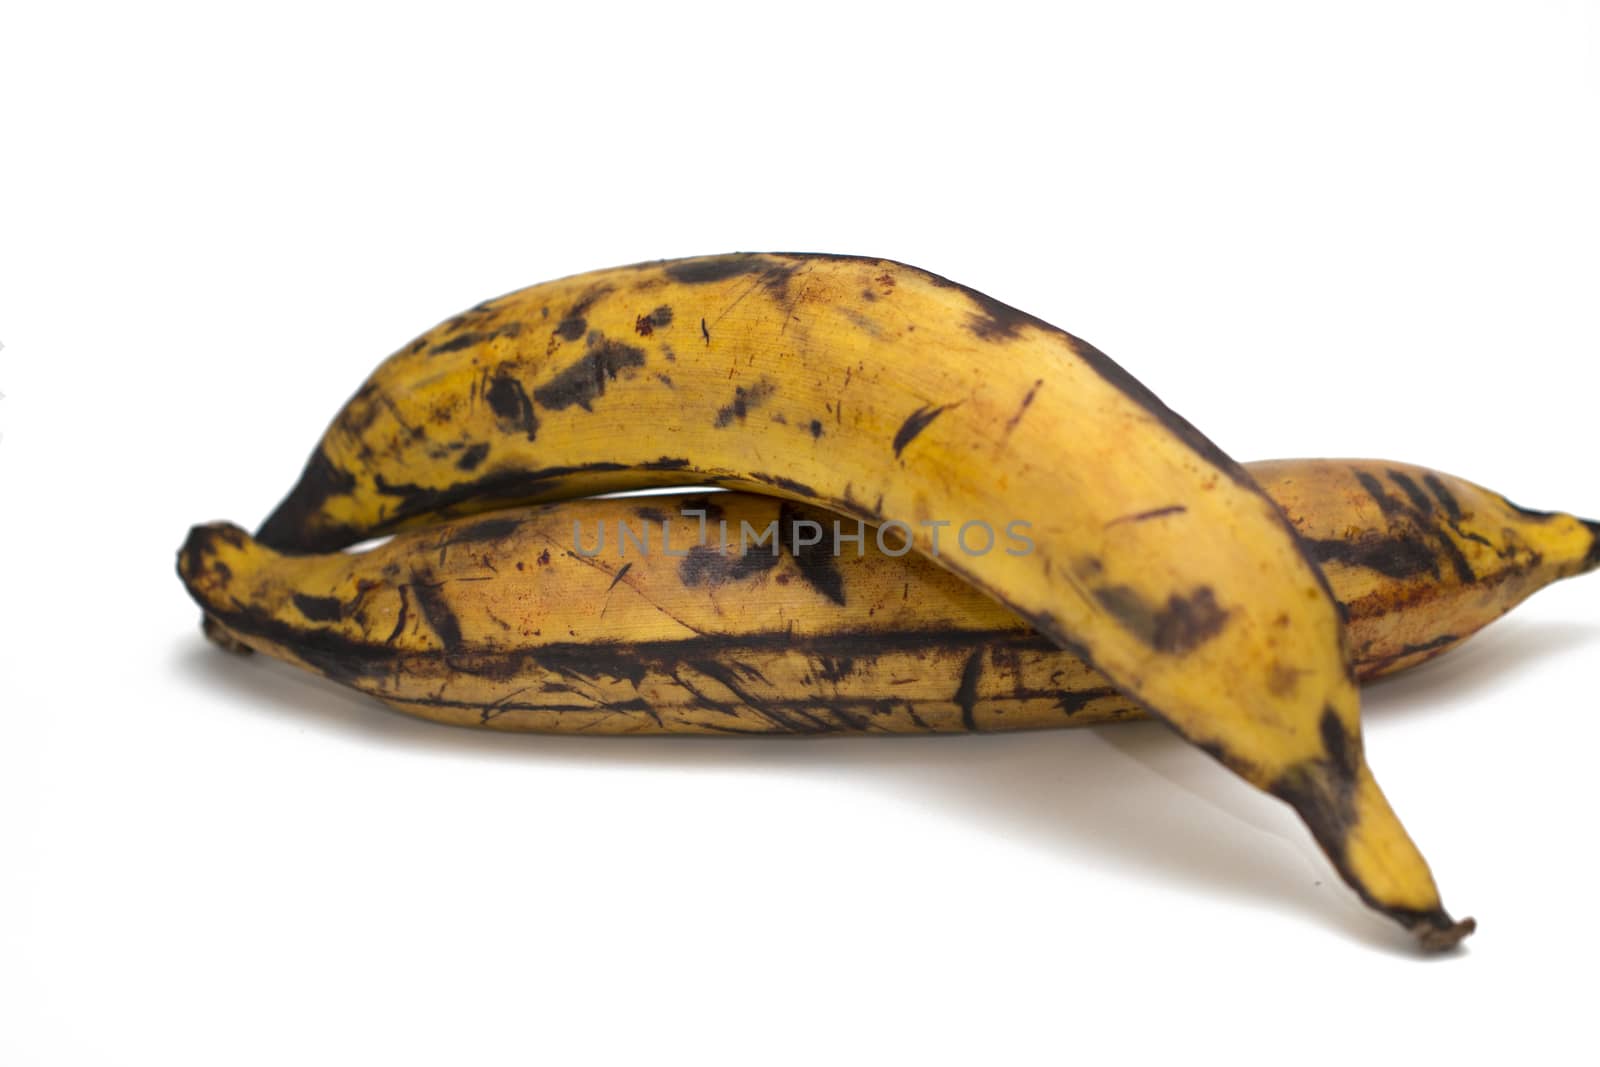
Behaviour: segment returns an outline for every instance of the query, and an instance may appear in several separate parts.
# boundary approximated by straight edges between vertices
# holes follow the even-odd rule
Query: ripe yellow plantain
[[[732,256],[623,268],[535,287],[482,305],[432,331],[382,365],[330,428],[296,489],[260,531],[264,542],[296,552],[331,547],[457,512],[676,479],[761,486],[875,522],[907,522],[921,551],[933,548],[927,522],[1027,523],[1038,550],[942,561],[1061,645],[1080,650],[1121,688],[1243,776],[1294,805],[1342,873],[1372,903],[1436,941],[1453,941],[1465,931],[1445,916],[1424,863],[1384,801],[1362,759],[1357,698],[1330,593],[1274,510],[1240,468],[1095,349],[1022,313],[923,272],[887,262],[815,256]]]
[[[1143,717],[1141,710],[1082,660],[1050,644],[1015,615],[921,557],[885,554],[871,535],[833,555],[832,524],[853,533],[856,523],[765,495],[725,493],[584,501],[503,512],[406,533],[360,555],[281,556],[226,524],[197,527],[180,555],[179,572],[225,645],[279,657],[423,717],[461,725],[548,732],[789,734],[954,732],[1090,725]],[[1406,670],[1455,646],[1547,584],[1600,566],[1600,526],[1560,514],[1529,512],[1476,485],[1426,469],[1373,461],[1300,460],[1250,464],[1248,468],[1322,560],[1345,615],[1362,680]],[[720,548],[722,523],[780,530],[771,545]],[[601,529],[610,540],[590,557]],[[826,540],[794,549],[822,530]]]
[[[296,553],[333,548],[451,514],[652,484],[698,481],[765,489],[874,523],[906,523],[920,552],[933,552],[934,523],[1027,524],[1035,551],[941,558],[942,564],[1026,620],[1056,645],[1077,651],[1122,690],[1244,778],[1293,805],[1344,878],[1368,901],[1436,946],[1452,944],[1471,929],[1445,914],[1430,872],[1368,771],[1361,742],[1358,693],[1332,594],[1277,510],[1240,467],[1101,352],[1042,321],[943,279],[894,262],[830,256],[735,255],[637,265],[541,284],[480,305],[425,334],[381,365],[333,422],[296,486],[258,534],[266,545]]]

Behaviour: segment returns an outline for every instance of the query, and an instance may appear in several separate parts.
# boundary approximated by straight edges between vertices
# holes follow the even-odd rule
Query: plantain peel
[[[1042,321],[937,276],[890,261],[818,255],[731,255],[646,264],[566,278],[486,302],[440,325],[385,361],[335,419],[288,498],[259,530],[262,543],[285,552],[318,552],[453,515],[612,490],[705,481],[772,492],[875,524],[905,523],[917,550],[934,557],[932,522],[1030,523],[1034,552],[937,556],[939,563],[1102,672],[1114,685],[1252,783],[1294,804],[1348,882],[1371,904],[1440,944],[1452,928],[1423,860],[1364,772],[1358,694],[1330,589],[1275,506],[1239,466],[1101,352]]]
[[[180,575],[206,613],[206,633],[230,652],[260,648],[430,719],[509,730],[612,733],[922,733],[1083,726],[1143,717],[1141,710],[1082,660],[1052,644],[1003,607],[921,556],[895,556],[868,537],[857,555],[831,556],[793,536],[807,520],[826,526],[831,516],[767,495],[724,493],[574,501],[444,522],[361,553],[282,557],[226,523],[196,527],[180,555]],[[1343,610],[1360,679],[1383,677],[1445,653],[1543,586],[1596,566],[1595,529],[1569,516],[1526,512],[1460,479],[1394,463],[1300,460],[1249,466],[1315,551],[1345,558],[1325,568]],[[1365,474],[1429,482],[1468,510],[1417,558],[1418,526],[1381,524],[1367,496],[1346,494]],[[717,545],[622,556],[615,542],[622,527],[650,534],[657,546],[694,544],[700,517],[715,525],[781,526],[772,553],[723,551]],[[1472,562],[1470,581],[1451,568],[1445,538],[1490,549]],[[610,530],[612,549],[585,556],[570,539],[574,526],[595,535]],[[461,632],[452,653],[439,635]]]

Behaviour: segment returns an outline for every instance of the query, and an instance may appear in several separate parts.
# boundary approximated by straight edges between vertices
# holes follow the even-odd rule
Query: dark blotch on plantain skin
[[[355,488],[355,479],[351,474],[335,467],[320,446],[309,459],[297,484],[260,527],[256,539],[269,548],[286,552],[312,552],[333,550],[360,539],[358,535],[345,541],[345,531],[320,531],[315,524],[324,505],[330,498],[350,493]]]
[[[529,441],[536,439],[539,423],[532,404],[521,383],[512,375],[501,373],[492,380],[486,391],[486,399],[502,430],[509,433],[525,434]]]
[[[777,554],[758,548],[743,552],[732,551],[724,552],[713,546],[698,545],[688,549],[688,554],[679,565],[679,578],[684,585],[691,588],[706,585],[715,587],[731,581],[740,581],[769,571],[776,566],[779,558]]]
[[[893,437],[892,444],[894,453],[898,458],[905,447],[913,440],[939,415],[946,410],[947,405],[933,406],[924,405],[906,418]]]
[[[1445,511],[1447,516],[1452,522],[1459,521],[1463,518],[1463,513],[1458,502],[1443,481],[1432,473],[1424,474],[1424,483]]]
[[[1417,513],[1424,516],[1431,515],[1433,508],[1433,502],[1415,481],[1403,472],[1390,469],[1385,472],[1390,480],[1405,493]]]
[[[718,282],[742,275],[761,272],[770,265],[760,255],[740,253],[730,255],[699,258],[671,263],[663,271],[670,280],[684,284],[704,284]]]
[[[468,543],[479,543],[497,541],[516,533],[523,525],[523,520],[519,518],[486,518],[460,527],[452,532],[444,545],[449,546]]]
[[[747,389],[742,386],[736,386],[734,398],[717,411],[713,424],[717,428],[724,428],[736,420],[743,422],[750,411],[765,402],[776,391],[774,386],[770,381],[763,380],[757,382]]]
[[[1093,701],[1104,698],[1122,696],[1121,692],[1113,687],[1105,686],[1060,692],[1057,702],[1059,708],[1065,716],[1070,717],[1076,714]]]
[[[458,351],[488,342],[500,337],[509,337],[514,338],[520,335],[522,327],[521,322],[510,322],[493,331],[476,331],[461,333],[428,349],[429,356]]]
[[[645,356],[642,349],[608,339],[597,332],[589,333],[588,350],[584,356],[558,373],[549,383],[534,390],[533,398],[540,406],[550,410],[563,410],[574,405],[591,412],[592,401],[604,394],[607,381],[616,379],[622,370],[644,366]]]
[[[1312,559],[1319,564],[1335,562],[1372,570],[1391,578],[1401,579],[1427,574],[1438,578],[1438,559],[1432,548],[1421,538],[1408,531],[1399,536],[1370,537],[1354,542],[1340,538],[1320,539],[1302,539],[1302,543]]]
[[[1355,821],[1354,792],[1359,770],[1360,742],[1350,737],[1338,715],[1331,707],[1326,707],[1319,723],[1324,757],[1298,765],[1286,772],[1270,787],[1269,792],[1290,804],[1302,817],[1335,864],[1344,870],[1347,860],[1345,838]]]
[[[338,622],[342,616],[342,606],[338,598],[307,595],[295,592],[291,598],[298,612],[309,620],[317,622]]]
[[[986,647],[980,645],[972,653],[966,661],[954,700],[961,710],[961,717],[964,728],[970,731],[976,731],[975,710],[977,699],[977,685],[983,669],[984,659],[987,653]]]
[[[441,591],[443,585],[424,575],[420,575],[409,585],[424,619],[434,631],[447,653],[454,653],[463,649],[463,637],[458,620]]]
[[[1458,546],[1431,518],[1432,510],[1426,498],[1422,497],[1423,509],[1412,507],[1388,494],[1379,480],[1369,472],[1352,467],[1352,471],[1365,492],[1374,500],[1382,514],[1393,522],[1409,522],[1430,539],[1440,553],[1451,565],[1458,579],[1464,584],[1473,584],[1477,576]],[[1390,478],[1401,479],[1412,488],[1406,492],[1409,497],[1414,490],[1421,497],[1414,483],[1402,474],[1390,470]],[[1432,569],[1437,575],[1437,563]]]
[[[669,326],[673,320],[673,313],[670,306],[663,305],[656,308],[648,315],[640,315],[635,318],[635,332],[641,336],[647,337],[652,335],[656,329]]]
[[[562,319],[553,332],[557,336],[568,342],[575,341],[585,336],[587,329],[586,319],[579,314]]]
[[[479,467],[489,452],[489,444],[480,442],[466,449],[458,459],[456,465],[457,469],[469,473]]]
[[[1227,614],[1216,602],[1213,590],[1208,586],[1201,586],[1187,596],[1172,594],[1163,606],[1153,606],[1131,587],[1119,585],[1096,588],[1092,592],[1097,602],[1128,631],[1156,652],[1171,655],[1183,655],[1200,646],[1220,632],[1226,624]]]
[[[756,276],[759,282],[776,300],[786,299],[789,280],[803,263],[784,263],[760,254],[737,253],[729,255],[707,257],[670,263],[663,270],[670,280],[684,284],[707,284],[744,276]]]
[[[846,603],[843,579],[834,559],[832,517],[803,508],[789,501],[782,501],[779,512],[779,529],[783,547],[794,559],[803,580],[815,590],[841,606]],[[813,522],[822,529],[822,540],[814,544],[796,546],[796,537],[801,522]]]

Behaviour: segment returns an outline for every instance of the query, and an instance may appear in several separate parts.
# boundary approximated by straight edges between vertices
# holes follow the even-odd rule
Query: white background
[[[630,740],[490,736],[417,722],[276,664],[227,658],[203,643],[172,563],[189,524],[224,517],[254,526],[289,485],[326,420],[380,358],[434,322],[487,296],[590,267],[731,249],[802,249],[886,255],[949,275],[1090,338],[1240,458],[1363,454],[1440,466],[1536,506],[1600,515],[1594,427],[1600,334],[1600,8],[1589,2],[981,5],[469,6],[9,5],[0,20],[0,452],[4,743],[0,743],[0,1061],[10,1064],[1105,1062],[1376,1062],[1410,1051],[1444,1064],[1593,1053],[1595,656],[1600,653],[1600,580],[1553,588],[1447,660],[1370,692],[1367,750],[1454,909],[1483,924],[1461,953],[1425,961],[1341,887],[1291,816],[1155,726],[1016,736],[812,741]]]

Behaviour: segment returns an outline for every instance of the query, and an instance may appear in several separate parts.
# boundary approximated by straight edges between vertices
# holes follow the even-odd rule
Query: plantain
[[[1379,793],[1362,757],[1354,686],[1330,592],[1270,504],[1238,466],[1100,352],[1028,315],[934,276],[886,261],[814,256],[729,256],[602,271],[491,300],[425,334],[380,367],[335,420],[294,490],[259,532],[264,544],[301,552],[334,547],[453,514],[648,484],[706,480],[765,489],[876,523],[903,523],[920,551],[934,550],[939,522],[1024,519],[1038,551],[942,559],[943,565],[1010,608],[1053,642],[1079,651],[1116,685],[1243,776],[1294,805],[1341,872],[1367,900],[1440,945],[1467,932],[1444,914],[1427,868]]]
[[[461,725],[547,732],[793,734],[958,732],[1090,725],[1144,717],[1142,711],[1082,660],[1054,646],[1016,616],[920,556],[886,553],[873,535],[832,545],[833,525],[854,534],[854,522],[768,496],[732,493],[582,501],[513,510],[405,533],[366,553],[284,557],[226,523],[197,527],[180,555],[179,571],[219,640],[234,650],[259,649],[426,718]],[[1560,514],[1527,511],[1463,479],[1408,465],[1369,461],[1299,460],[1248,465],[1323,564],[1345,615],[1359,678],[1369,680],[1410,668],[1449,650],[1547,584],[1600,566],[1600,526]],[[742,548],[720,532],[743,524],[779,530],[770,544]]]
[[[815,255],[732,255],[637,265],[551,282],[483,303],[429,331],[383,363],[334,420],[295,487],[258,533],[267,546],[296,553],[330,549],[453,514],[647,485],[696,481],[759,488],[879,525],[901,524],[918,551],[934,556],[939,525],[1027,526],[1031,551],[941,556],[939,563],[1102,671],[1113,684],[1242,777],[1293,805],[1341,874],[1365,899],[1436,947],[1452,944],[1472,928],[1445,913],[1430,871],[1379,789],[1363,758],[1357,690],[1332,594],[1277,509],[1238,465],[1100,351],[1042,321],[945,279],[890,261]]]

